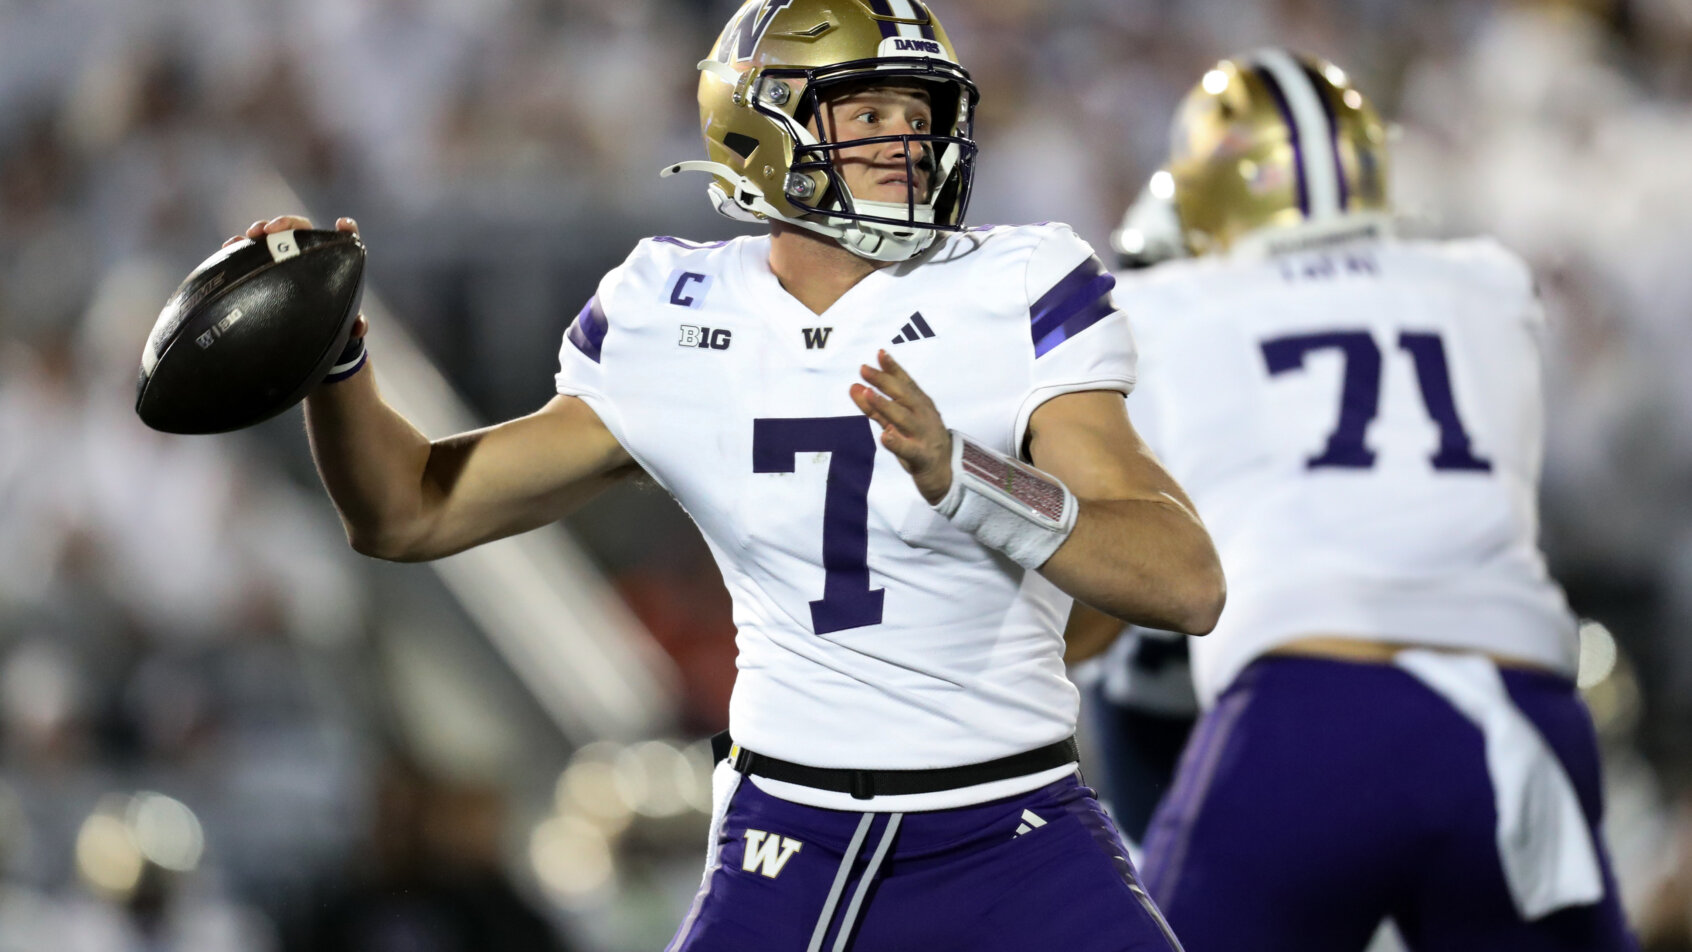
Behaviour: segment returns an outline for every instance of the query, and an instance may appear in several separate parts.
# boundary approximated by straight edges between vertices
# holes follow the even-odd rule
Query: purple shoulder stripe
[[[600,362],[602,345],[608,329],[608,321],[596,294],[579,313],[567,333],[567,339],[583,353],[596,363]]]
[[[1115,311],[1110,293],[1116,282],[1114,276],[1107,272],[1097,256],[1089,256],[1035,302],[1031,309],[1031,331],[1036,357],[1043,356],[1062,343]]]

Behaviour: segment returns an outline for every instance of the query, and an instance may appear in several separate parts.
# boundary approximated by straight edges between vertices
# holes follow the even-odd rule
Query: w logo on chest
[[[832,332],[833,327],[825,327],[821,328],[801,328],[807,350],[821,349],[825,347]]]
[[[769,879],[777,877],[793,854],[801,850],[802,842],[778,835],[769,834],[764,831],[748,829],[744,835],[746,846],[742,864],[743,871],[758,872]]]

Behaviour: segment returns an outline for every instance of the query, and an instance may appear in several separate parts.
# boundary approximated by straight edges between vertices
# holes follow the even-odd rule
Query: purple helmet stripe
[[[922,37],[926,39],[938,40],[934,26],[934,17],[923,0],[911,0],[911,4],[918,12],[924,21],[920,28]]]
[[[1338,120],[1331,102],[1326,92],[1327,86],[1309,65],[1301,64],[1302,69],[1316,94],[1328,122],[1330,144],[1332,149],[1338,189],[1338,209],[1343,212],[1348,206],[1349,189],[1344,165],[1341,159]]]
[[[889,0],[867,0],[869,6],[874,14],[881,17],[891,17],[895,16],[890,4]],[[888,19],[882,19],[877,21],[883,39],[897,35],[897,24]]]
[[[1037,357],[1042,356],[1066,340],[1115,311],[1110,294],[1116,282],[1114,276],[1105,271],[1097,256],[1090,256],[1037,300],[1031,309],[1031,334]]]
[[[1307,219],[1310,215],[1310,209],[1304,156],[1298,127],[1284,92],[1279,83],[1267,67],[1259,65],[1254,67],[1253,71],[1267,87],[1279,110],[1288,131],[1289,141],[1293,151],[1299,207],[1301,212]]]
[[[585,355],[597,363],[601,361],[601,351],[604,339],[608,330],[608,321],[596,294],[577,315],[567,334],[567,339]]]

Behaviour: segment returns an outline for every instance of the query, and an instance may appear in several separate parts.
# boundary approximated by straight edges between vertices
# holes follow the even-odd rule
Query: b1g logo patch
[[[728,329],[685,325],[680,325],[680,338],[677,346],[705,349],[724,350],[729,348],[732,338],[732,332]]]
[[[743,871],[756,872],[770,879],[777,877],[793,854],[801,850],[802,842],[778,835],[772,835],[764,831],[748,829],[744,835],[746,847],[742,862]]]

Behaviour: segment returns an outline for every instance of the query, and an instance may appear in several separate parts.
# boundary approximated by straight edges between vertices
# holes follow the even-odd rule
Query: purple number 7
[[[1324,348],[1340,350],[1344,359],[1340,417],[1322,453],[1307,460],[1307,468],[1339,467],[1371,468],[1376,454],[1365,445],[1366,430],[1379,411],[1382,354],[1372,335],[1363,331],[1336,331],[1282,337],[1264,341],[1261,346],[1269,374],[1276,375],[1302,368],[1307,354]],[[1491,462],[1474,454],[1471,439],[1458,414],[1450,380],[1445,349],[1441,337],[1434,333],[1405,331],[1399,336],[1399,348],[1408,353],[1414,365],[1425,409],[1440,431],[1440,446],[1430,458],[1434,470],[1449,471],[1491,472]]]
[[[870,589],[868,566],[868,492],[874,469],[876,443],[869,419],[860,415],[834,417],[754,419],[753,471],[759,473],[794,473],[797,453],[826,452],[830,454],[824,502],[822,552],[825,575],[823,598],[810,602],[814,632],[820,634],[882,623],[884,589]]]

